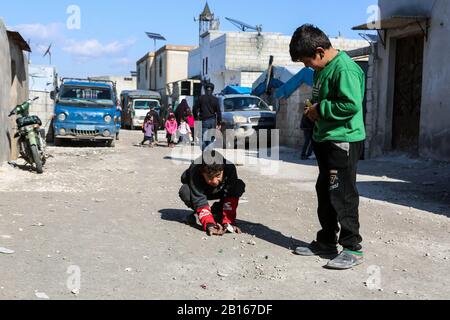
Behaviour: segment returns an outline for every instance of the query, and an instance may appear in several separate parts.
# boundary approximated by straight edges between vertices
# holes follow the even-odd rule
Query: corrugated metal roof
[[[7,34],[9,39],[13,40],[19,47],[20,49],[24,51],[31,52],[31,49],[27,42],[25,41],[19,32],[18,32],[7,30]]]

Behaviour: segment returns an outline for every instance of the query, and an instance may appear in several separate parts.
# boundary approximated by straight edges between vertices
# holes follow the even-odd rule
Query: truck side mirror
[[[56,95],[55,91],[51,91],[50,93],[50,97],[53,101],[54,99],[55,101]]]

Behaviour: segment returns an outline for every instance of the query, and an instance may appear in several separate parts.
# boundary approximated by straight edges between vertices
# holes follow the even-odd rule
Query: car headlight
[[[59,132],[60,135],[65,135],[66,134],[66,130],[63,128],[61,128]]]
[[[108,130],[104,130],[103,135],[105,137],[110,137],[111,136],[111,132]]]
[[[245,117],[241,116],[234,116],[233,119],[235,123],[247,123],[248,121],[249,120]]]
[[[58,120],[61,121],[65,121],[67,117],[66,114],[62,113],[58,115]]]
[[[106,123],[110,123],[112,121],[112,117],[110,115],[106,115],[104,118],[104,120]]]

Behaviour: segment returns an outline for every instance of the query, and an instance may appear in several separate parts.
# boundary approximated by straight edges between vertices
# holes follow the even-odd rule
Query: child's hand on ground
[[[226,230],[219,224],[215,225],[212,225],[207,228],[207,232],[208,236],[223,236],[226,232]]]
[[[242,234],[242,233],[241,229],[236,226],[234,226],[230,224],[226,224],[224,227],[226,231],[230,232],[231,233]]]

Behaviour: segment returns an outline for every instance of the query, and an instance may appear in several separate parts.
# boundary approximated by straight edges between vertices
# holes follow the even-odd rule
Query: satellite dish
[[[229,18],[226,17],[226,21],[227,20],[238,28],[242,31],[244,32],[248,30],[251,30],[256,31],[260,34],[262,31],[262,25],[252,26],[248,24],[235,19]]]

